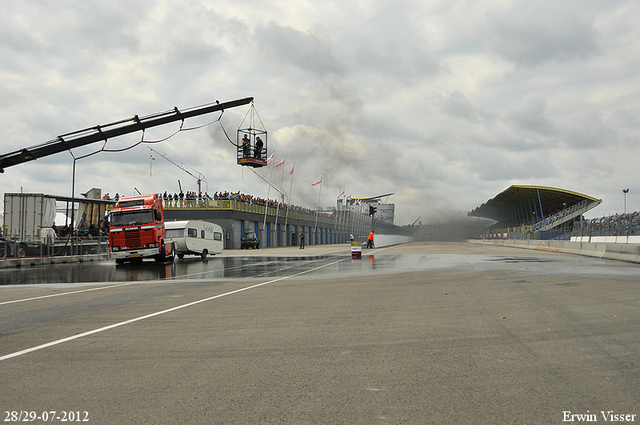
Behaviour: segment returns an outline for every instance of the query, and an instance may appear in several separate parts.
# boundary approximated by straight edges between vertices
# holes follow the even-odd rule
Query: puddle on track
[[[0,285],[53,284],[114,283],[138,281],[153,281],[163,279],[196,280],[220,280],[267,279],[300,274],[296,279],[343,278],[380,274],[398,274],[409,272],[447,269],[462,273],[471,273],[508,268],[510,272],[557,274],[588,275],[610,274],[612,266],[622,276],[637,277],[637,267],[627,268],[618,262],[592,263],[599,260],[586,260],[579,257],[558,259],[528,255],[511,256],[445,254],[363,254],[361,259],[352,259],[349,254],[300,257],[269,257],[249,256],[211,257],[205,260],[195,257],[164,264],[158,264],[152,261],[133,264],[116,265],[113,261],[92,262],[35,266],[11,269],[0,269]]]
[[[376,254],[378,255],[363,255],[361,259],[355,260],[348,256],[337,256],[333,255],[301,257],[212,257],[204,260],[195,257],[164,264],[148,261],[118,265],[110,261],[47,265],[0,270],[0,285],[9,285],[112,282],[148,281],[163,279],[212,279],[217,280],[277,278],[307,271],[303,276],[315,277],[319,275],[336,277],[376,273],[392,273],[404,271],[408,269],[423,269],[425,264],[424,256]]]

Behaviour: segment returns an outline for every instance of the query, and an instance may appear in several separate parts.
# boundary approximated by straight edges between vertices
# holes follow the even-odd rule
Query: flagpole
[[[270,175],[268,191],[267,198],[265,204],[265,213],[263,223],[263,232],[267,233],[266,232],[266,223],[268,207],[270,193],[271,183],[271,179],[274,167],[272,167]],[[272,154],[267,161],[267,163],[271,162],[268,160],[273,158],[274,154]]]
[[[323,179],[323,177],[321,177],[320,183],[320,187],[317,204],[316,207],[316,214],[314,228],[314,233],[315,243],[317,243],[317,233],[316,235],[317,229],[317,223],[319,207],[320,196],[322,187]]]
[[[279,207],[281,202],[278,202],[276,211],[275,224],[276,238],[276,244],[277,242],[278,237],[281,237],[281,232],[278,231],[277,224],[279,216]],[[281,179],[281,183],[280,187],[282,190],[283,183],[284,167],[282,168]],[[285,160],[283,159],[280,163],[276,164],[276,166],[280,166],[284,165]],[[284,197],[285,197],[284,193],[281,193],[282,201],[283,203],[284,201]]]
[[[350,212],[348,208],[345,207],[348,205],[347,198],[346,189],[345,191],[342,195],[342,199],[340,203],[342,204],[342,217],[343,219],[341,232],[342,230],[343,235],[347,233],[350,219]]]
[[[336,236],[336,242],[338,241],[339,235],[339,215],[340,211],[339,210],[338,203],[336,203],[336,218],[334,227],[334,231]]]
[[[291,175],[290,189],[289,196],[289,201],[287,204],[287,208],[285,218],[285,232],[286,232],[288,221],[288,217],[289,209],[291,202],[292,187],[293,177],[293,173],[295,166],[295,161],[294,163],[290,173]],[[287,233],[286,237],[288,238],[289,235]]]

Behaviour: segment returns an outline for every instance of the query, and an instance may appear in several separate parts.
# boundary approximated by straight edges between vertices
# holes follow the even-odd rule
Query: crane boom
[[[201,115],[248,104],[253,101],[252,97],[221,103],[210,104],[181,111],[176,107],[172,110],[165,111],[142,117],[137,116],[104,125],[101,125],[61,135],[55,139],[41,144],[0,155],[0,173],[4,172],[5,168],[89,144],[165,124]]]
[[[167,155],[160,152],[149,147],[147,148],[161,156],[169,162],[193,177],[197,180],[199,193],[201,193],[201,182],[204,181],[206,182],[206,179],[204,175],[198,171],[192,168],[183,163],[179,164],[167,156]],[[189,168],[198,174],[197,176],[186,168]]]

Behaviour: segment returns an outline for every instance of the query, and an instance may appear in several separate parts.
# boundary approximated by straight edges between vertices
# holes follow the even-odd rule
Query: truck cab
[[[132,196],[120,198],[110,213],[109,243],[112,257],[118,264],[127,261],[140,261],[144,258],[153,258],[158,262],[173,261],[175,252],[172,242],[165,243],[165,235],[164,212],[162,206],[162,201],[157,194],[149,195]]]

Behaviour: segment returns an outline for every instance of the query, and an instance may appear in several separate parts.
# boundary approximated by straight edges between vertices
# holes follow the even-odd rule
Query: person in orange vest
[[[371,231],[368,237],[367,246],[367,248],[373,248],[374,246],[374,241],[373,243],[374,235],[374,231]]]

